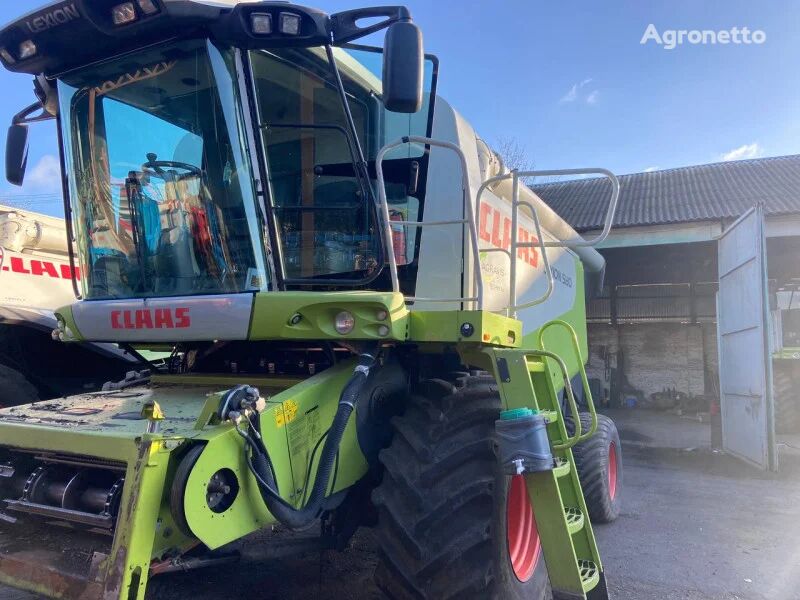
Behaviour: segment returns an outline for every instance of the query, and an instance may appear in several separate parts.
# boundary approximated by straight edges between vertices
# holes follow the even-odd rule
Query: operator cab
[[[142,0],[130,1],[79,0],[55,3],[24,17],[0,32],[0,59],[8,69],[35,74],[38,102],[16,116],[8,135],[7,176],[14,183],[22,183],[27,155],[27,125],[33,121],[57,118],[63,147],[65,211],[77,253],[73,258],[83,276],[76,294],[86,300],[137,299],[223,295],[282,290],[392,289],[384,267],[390,251],[403,271],[404,292],[412,295],[418,254],[418,232],[397,229],[392,250],[385,247],[375,203],[375,157],[382,146],[403,136],[430,136],[436,71],[435,59],[423,57],[421,35],[404,8],[390,7],[349,11],[333,16],[287,3],[263,2],[224,5],[180,0]],[[427,163],[426,149],[409,147],[391,153],[385,165],[391,220],[416,221],[423,210]],[[387,27],[386,51],[349,44],[352,40]],[[361,28],[364,19],[378,17],[381,21]]]

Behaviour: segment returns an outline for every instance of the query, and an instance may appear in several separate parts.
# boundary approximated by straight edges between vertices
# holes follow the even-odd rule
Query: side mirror
[[[421,109],[423,98],[424,57],[422,32],[413,22],[401,21],[392,24],[387,31],[385,39],[383,74],[383,101],[387,110],[400,113],[415,113]]]
[[[26,125],[14,124],[9,127],[6,143],[6,177],[9,183],[19,186],[23,184],[27,165],[28,155],[28,128]]]

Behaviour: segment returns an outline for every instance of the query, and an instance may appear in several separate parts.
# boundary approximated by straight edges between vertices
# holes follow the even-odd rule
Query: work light
[[[259,35],[267,35],[272,33],[272,18],[271,14],[265,13],[251,13],[251,28],[253,33]]]
[[[137,18],[136,10],[133,2],[126,2],[112,8],[111,14],[114,25],[119,26],[130,23],[136,20]]]
[[[301,16],[297,14],[286,12],[280,12],[280,32],[287,35],[298,35],[300,31]]]
[[[19,56],[20,60],[25,60],[34,56],[37,52],[37,47],[35,43],[31,40],[26,40],[21,43],[19,47]]]
[[[158,12],[158,7],[154,1],[155,0],[138,0],[139,7],[145,15],[152,15]]]

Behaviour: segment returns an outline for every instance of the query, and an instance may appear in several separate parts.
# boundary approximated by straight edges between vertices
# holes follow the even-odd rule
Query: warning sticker
[[[275,412],[274,411],[276,427],[281,428],[290,423],[297,417],[298,405],[294,400],[287,400],[280,405]]]

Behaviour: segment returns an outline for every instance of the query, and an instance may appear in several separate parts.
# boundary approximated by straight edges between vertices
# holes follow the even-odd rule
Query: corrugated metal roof
[[[757,203],[762,201],[767,215],[800,213],[800,154],[702,165],[619,176],[621,187],[619,203],[614,225],[618,227],[677,223],[736,218]],[[610,185],[605,177],[533,185],[532,189],[563,218],[577,230],[582,231],[601,228],[610,196]]]

